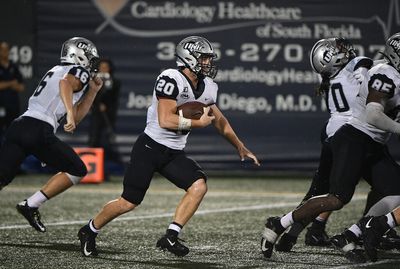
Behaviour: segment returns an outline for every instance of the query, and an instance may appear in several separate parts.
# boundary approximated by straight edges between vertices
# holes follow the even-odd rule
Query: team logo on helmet
[[[398,39],[392,39],[389,43],[389,44],[393,49],[397,51],[400,50],[400,40]]]
[[[200,44],[191,42],[188,42],[184,44],[183,48],[188,50],[189,51],[194,51],[199,50],[203,47]]]

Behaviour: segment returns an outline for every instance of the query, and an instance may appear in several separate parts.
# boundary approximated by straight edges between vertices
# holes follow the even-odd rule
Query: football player
[[[362,80],[361,85],[352,75],[342,82],[331,83],[331,91],[335,90],[337,95],[342,91],[347,91],[351,85],[357,88],[358,92],[352,108],[353,112],[350,121],[337,130],[329,140],[332,153],[332,164],[329,181],[329,192],[325,195],[313,197],[296,209],[282,217],[271,217],[267,219],[262,237],[261,247],[264,255],[267,259],[271,256],[273,247],[279,235],[295,222],[299,222],[306,225],[319,214],[323,212],[338,210],[350,201],[360,177],[364,177],[374,190],[386,197],[392,197],[399,200],[400,188],[400,182],[394,180],[400,176],[400,168],[390,155],[385,144],[391,134],[367,123],[366,116],[366,101],[368,93],[367,80]],[[386,108],[389,115],[396,117],[398,108],[397,100],[393,99]],[[347,72],[351,73],[356,71],[350,62],[336,75],[339,77]],[[346,103],[335,100],[342,107],[346,107]],[[368,78],[368,74],[363,76]]]
[[[368,123],[379,128],[379,129],[400,135],[400,124],[394,116],[393,107],[400,106],[400,33],[397,33],[388,38],[385,45],[385,50],[383,54],[387,60],[387,63],[383,63],[375,66],[369,71],[368,93],[366,100],[365,118]],[[382,216],[365,219],[361,226],[363,233],[363,241],[365,250],[368,257],[373,261],[377,261],[377,253],[376,249],[383,235],[392,228],[398,225],[400,220],[400,207]],[[400,185],[397,185],[397,190],[399,190]],[[385,188],[393,188],[392,185]],[[399,202],[394,206],[400,206]],[[398,181],[398,176],[394,178]]]
[[[312,197],[325,194],[329,192],[329,175],[331,170],[332,156],[329,140],[338,129],[350,120],[352,113],[352,108],[356,100],[360,85],[365,78],[366,72],[373,64],[372,60],[366,57],[357,57],[352,44],[347,39],[341,38],[329,38],[320,40],[315,43],[310,53],[310,62],[313,70],[321,76],[321,83],[317,91],[317,96],[324,96],[330,116],[328,121],[321,131],[321,152],[319,166],[313,177],[310,188],[305,196],[299,206]],[[325,231],[325,226],[331,212],[324,212],[314,219],[312,225],[307,230],[305,238],[305,244],[313,246],[323,246],[330,245],[330,240]],[[280,238],[275,247],[276,251],[290,251],[297,241],[297,238],[305,227],[303,223],[295,222]]]
[[[218,86],[213,80],[217,71],[214,61],[217,57],[211,44],[206,38],[195,36],[191,36],[182,40],[176,47],[176,62],[179,69],[168,69],[164,71],[157,77],[153,93],[152,103],[147,112],[147,123],[143,133],[138,137],[132,149],[131,160],[124,177],[122,195],[118,199],[108,202],[98,214],[86,225],[81,228],[78,233],[81,245],[81,251],[84,256],[90,256],[97,255],[95,239],[100,229],[115,218],[136,208],[142,201],[155,172],[158,172],[178,187],[187,191],[177,206],[173,220],[169,225],[165,234],[156,242],[156,247],[170,252],[178,256],[186,256],[189,252],[189,248],[182,244],[178,237],[182,228],[194,214],[207,191],[206,175],[198,163],[186,156],[184,150],[189,132],[195,128],[202,128],[212,124],[237,150],[241,160],[248,158],[252,159],[256,165],[260,165],[254,154],[247,149],[244,144],[237,136],[228,121],[221,112],[216,105]],[[199,120],[186,118],[177,114],[177,107],[185,103],[194,101],[202,103],[207,106]],[[211,107],[213,115],[208,115]]]
[[[95,77],[96,65],[99,56],[95,45],[86,38],[74,37],[64,42],[61,49],[60,64],[53,67],[45,74],[30,98],[27,111],[18,118],[14,120],[8,129],[0,153],[0,189],[9,184],[14,178],[21,164],[26,157],[31,154],[38,158],[43,163],[59,171],[41,189],[25,200],[17,204],[17,209],[38,232],[45,232],[46,228],[42,221],[38,209],[42,204],[80,181],[87,173],[85,164],[70,146],[56,137],[55,132],[65,117],[66,122],[63,126],[66,132],[72,133],[78,124],[88,112],[97,93],[102,85],[102,80]]]

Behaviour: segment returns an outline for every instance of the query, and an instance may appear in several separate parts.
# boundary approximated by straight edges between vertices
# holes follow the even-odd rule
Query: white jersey
[[[393,67],[386,63],[379,63],[368,71],[369,79],[368,83],[363,84],[362,90],[360,92],[355,112],[350,122],[354,127],[369,135],[371,138],[380,143],[386,143],[389,138],[391,133],[382,130],[366,122],[366,104],[369,88],[372,88],[387,95],[388,99],[386,102],[384,112],[388,116],[394,120],[398,121],[400,104],[400,73]]]
[[[42,79],[31,97],[30,97],[27,111],[21,116],[29,116],[46,122],[52,125],[55,133],[61,121],[66,113],[66,109],[60,95],[60,89],[59,84],[61,79],[62,79],[68,74],[72,74],[80,80],[83,86],[82,90],[73,93],[73,105],[75,105],[82,97],[86,91],[87,86],[89,82],[90,76],[88,71],[82,67],[77,65],[57,65],[48,71]]]
[[[206,76],[203,80],[199,80],[197,89],[194,89],[191,82],[181,71],[174,69],[167,69],[158,76],[153,92],[153,96],[151,105],[148,109],[147,114],[147,124],[144,132],[154,140],[159,143],[173,149],[182,150],[186,145],[188,133],[182,134],[174,130],[165,129],[160,127],[158,119],[158,103],[159,98],[166,98],[176,100],[178,106],[188,102],[199,102],[207,105],[211,105],[216,103],[218,87],[216,83],[210,78]]]
[[[364,57],[356,57],[350,61],[346,65],[335,77],[330,80],[330,88],[328,93],[325,98],[330,113],[330,117],[327,124],[326,129],[326,133],[328,137],[331,137],[340,127],[349,122],[350,119],[353,113],[353,108],[356,102],[357,96],[360,90],[360,83],[354,78],[353,73],[354,69],[358,63],[362,60],[366,59],[372,61],[368,58]]]

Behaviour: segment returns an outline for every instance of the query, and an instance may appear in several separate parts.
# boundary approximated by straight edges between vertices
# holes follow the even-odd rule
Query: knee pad
[[[65,173],[67,177],[71,180],[71,182],[75,185],[79,183],[83,177],[77,176],[72,175],[68,173]]]

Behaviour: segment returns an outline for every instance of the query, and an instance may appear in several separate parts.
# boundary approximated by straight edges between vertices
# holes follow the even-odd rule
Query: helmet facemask
[[[180,67],[184,66],[188,68],[198,76],[207,76],[214,79],[217,73],[217,68],[214,63],[214,61],[217,57],[210,42],[206,39],[202,37],[195,36],[191,36],[184,39],[178,44],[176,48],[177,64]]]
[[[352,45],[347,39],[341,38],[331,38],[327,39],[323,39],[318,41],[313,47],[310,54],[310,60],[313,70],[318,73],[325,76],[333,77],[352,59],[356,56],[354,49]]]
[[[196,74],[199,75],[207,76],[213,79],[214,79],[218,71],[217,68],[214,63],[214,59],[216,59],[216,55],[214,54],[201,54],[197,59],[197,64],[194,69]]]

